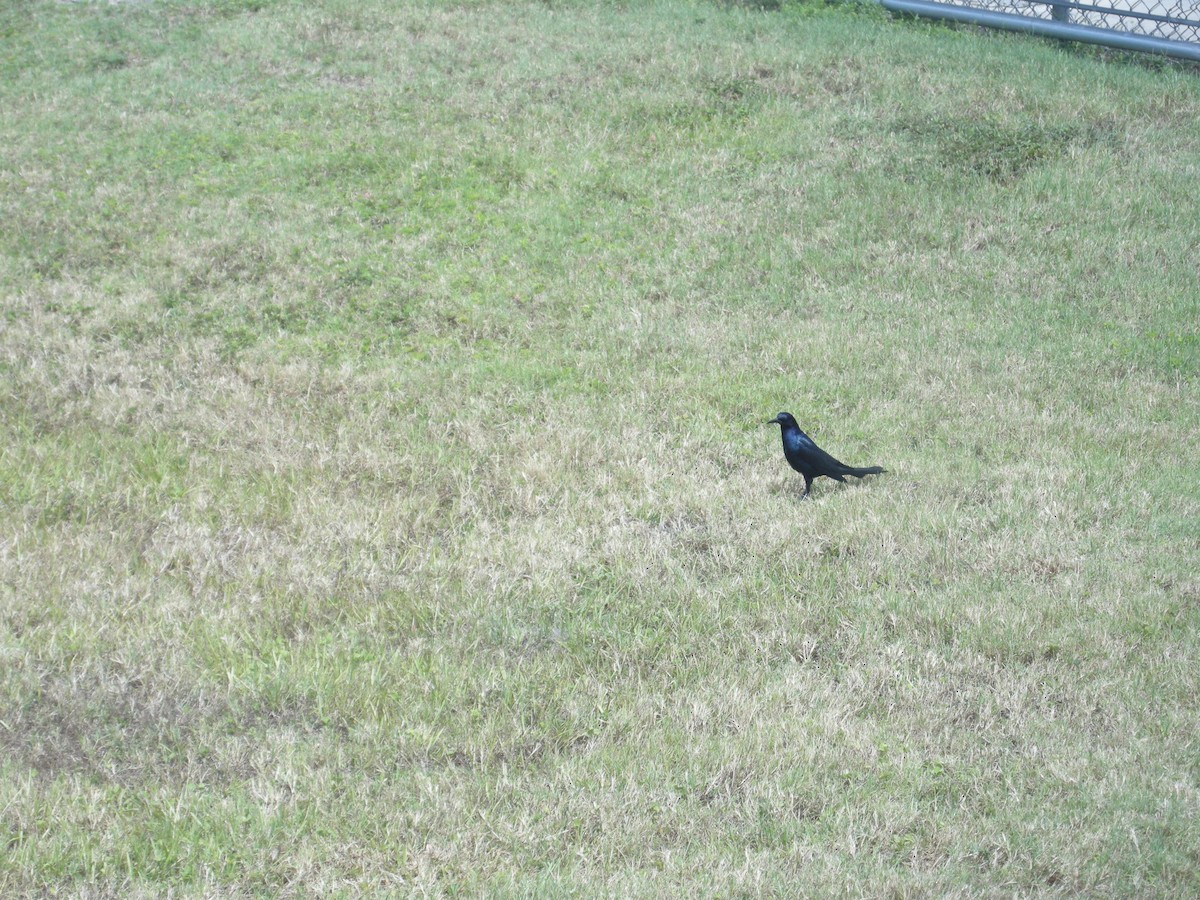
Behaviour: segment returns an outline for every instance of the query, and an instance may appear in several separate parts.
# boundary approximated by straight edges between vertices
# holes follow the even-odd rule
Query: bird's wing
[[[801,432],[798,450],[814,467],[823,471],[838,472],[846,468],[845,465],[820,448],[805,434]]]

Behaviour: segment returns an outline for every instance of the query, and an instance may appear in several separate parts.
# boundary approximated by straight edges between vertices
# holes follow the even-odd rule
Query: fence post
[[[1066,3],[1059,0],[1051,0],[1050,4],[1051,10],[1051,17],[1053,21],[1069,23],[1071,18],[1070,6]]]

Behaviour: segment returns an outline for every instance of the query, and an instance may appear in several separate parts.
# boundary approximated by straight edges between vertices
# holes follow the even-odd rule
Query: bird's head
[[[789,412],[779,412],[776,417],[766,423],[767,424],[778,424],[784,427],[788,427],[789,425],[798,427],[795,418]]]

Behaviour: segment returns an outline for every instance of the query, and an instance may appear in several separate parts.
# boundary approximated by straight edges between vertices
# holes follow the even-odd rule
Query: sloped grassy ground
[[[1020,39],[894,21],[870,9],[697,3],[13,3],[0,10],[0,839],[0,893],[122,896],[359,893],[1183,896],[1200,892],[1200,726],[1197,718],[1200,532],[1199,83],[1193,70]],[[891,472],[845,488],[823,480],[806,503],[765,420],[785,408],[838,457]]]

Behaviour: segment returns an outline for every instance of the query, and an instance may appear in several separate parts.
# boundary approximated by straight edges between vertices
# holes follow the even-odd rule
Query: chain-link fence
[[[1030,0],[881,0],[884,6],[894,10],[1044,35],[1200,60],[1200,0],[1044,0],[1037,2]]]
[[[956,4],[1081,25],[1086,25],[1172,40],[1200,43],[1200,4],[1191,0],[1126,0],[1116,3],[1103,0],[1096,2],[1071,2],[1067,0],[1045,3],[1028,2],[1021,0],[955,0]]]

